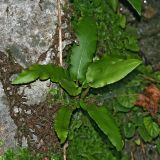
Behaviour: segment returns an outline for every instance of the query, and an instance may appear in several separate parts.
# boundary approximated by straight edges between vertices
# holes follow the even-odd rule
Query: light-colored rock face
[[[48,80],[49,81],[44,81],[42,82],[38,80],[36,81],[35,82],[31,84],[31,87],[27,87],[21,86],[19,91],[19,95],[20,94],[24,93],[24,98],[26,98],[26,102],[23,102],[28,105],[33,105],[37,104],[37,106],[40,102],[44,102],[46,99],[47,94],[49,89],[50,81]]]
[[[53,57],[55,53],[50,47],[53,43],[54,39],[54,34],[56,33],[57,23],[57,0],[0,0],[0,54],[4,54],[8,55],[12,57],[16,63],[18,63],[25,68],[30,66],[31,64],[36,63],[39,57],[44,53],[46,53],[45,59],[43,58],[44,63],[48,63]],[[4,140],[4,145],[0,149],[0,153],[9,148],[14,147],[16,142],[14,138],[16,131],[16,127],[13,122],[10,116],[9,111],[9,106],[4,94],[3,87],[0,81],[0,142]],[[29,87],[25,85],[20,87],[16,94],[23,94],[25,100],[24,104],[29,105],[37,105],[41,102],[45,101],[46,96],[48,92],[50,81],[43,82],[37,81],[32,84]],[[20,111],[19,105],[14,108],[15,114]],[[12,83],[9,79],[6,83]],[[15,93],[11,93],[7,96],[11,96]],[[26,141],[24,146],[28,146]],[[12,76],[15,77],[15,74],[10,77],[12,80]],[[0,67],[0,74],[2,73]],[[1,60],[0,63],[4,64]],[[22,144],[24,141],[22,138]]]
[[[2,84],[0,82],[0,143],[1,141],[0,150],[0,155],[8,148],[15,147],[15,141],[14,139],[16,127],[13,121],[10,116],[9,111],[8,103],[6,97],[5,93],[4,92]]]
[[[50,62],[54,55],[54,51],[50,48],[53,44],[54,38],[54,34],[56,33],[57,23],[57,1],[55,0],[0,0],[0,51],[5,52],[11,56],[15,61],[25,68],[30,66],[31,64],[36,63],[39,57],[44,53],[47,55],[43,59],[43,63],[47,63]],[[25,91],[24,94],[28,100],[28,104],[38,104],[42,100],[43,102],[47,93],[48,86],[48,82],[46,83],[36,82],[33,84],[31,84],[31,88],[27,89],[26,86],[19,88]],[[63,47],[69,42],[63,43]],[[37,87],[41,88],[38,91]]]
[[[48,50],[49,47],[52,43],[52,38],[55,32],[56,24],[57,20],[56,5],[56,0],[19,0],[1,0],[0,3],[0,51],[9,50],[12,55],[17,61],[19,63],[25,67],[30,65],[31,63],[35,63],[40,55]]]

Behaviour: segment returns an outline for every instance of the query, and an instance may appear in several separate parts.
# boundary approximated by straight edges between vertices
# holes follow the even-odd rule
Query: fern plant
[[[95,55],[96,51],[97,35],[97,30],[96,23],[92,17],[84,15],[80,18],[76,26],[75,31],[80,45],[74,44],[72,48],[72,52],[70,58],[70,65],[67,69],[53,64],[49,64],[45,65],[35,64],[24,70],[18,75],[16,79],[12,81],[12,84],[23,84],[30,83],[38,79],[41,80],[45,80],[50,79],[51,82],[59,84],[62,89],[68,94],[71,100],[71,103],[63,106],[57,112],[54,124],[54,128],[61,143],[61,144],[65,143],[68,135],[68,131],[72,114],[78,109],[80,109],[88,113],[91,119],[93,119],[97,125],[109,139],[111,143],[115,146],[118,151],[123,149],[123,142],[120,131],[113,118],[108,111],[106,106],[98,105],[94,102],[86,98],[89,93],[89,88],[100,88],[105,86],[116,82],[122,79],[126,76],[132,71],[139,65],[140,65],[141,61],[137,59],[126,59],[119,57],[106,55],[100,58]],[[115,3],[111,4],[114,9],[118,2],[115,1]],[[128,2],[132,2],[131,0]]]

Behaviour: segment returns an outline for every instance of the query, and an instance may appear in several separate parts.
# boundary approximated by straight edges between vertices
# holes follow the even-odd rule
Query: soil
[[[46,153],[51,149],[55,151],[56,152],[61,152],[61,147],[58,140],[53,128],[54,115],[57,110],[60,106],[60,104],[55,104],[50,107],[48,107],[47,100],[45,102],[41,103],[38,105],[29,106],[24,103],[26,100],[23,94],[19,94],[18,91],[19,86],[17,86],[11,85],[11,76],[18,73],[19,72],[23,69],[18,63],[15,63],[11,57],[5,55],[4,53],[0,52],[0,81],[2,82],[7,99],[9,103],[9,107],[10,115],[17,127],[17,131],[15,137],[19,145],[22,146],[24,142],[23,141],[24,137],[26,139],[28,147],[33,153],[39,153],[41,152]],[[18,111],[15,112],[15,107],[18,107]],[[48,95],[48,99],[50,98]]]

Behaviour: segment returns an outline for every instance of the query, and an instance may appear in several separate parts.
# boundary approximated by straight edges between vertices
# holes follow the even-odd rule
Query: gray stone
[[[22,139],[22,147],[28,147],[27,138],[23,136]]]
[[[32,64],[37,62],[39,57],[44,53],[46,53],[46,56],[41,63],[44,64],[49,63],[55,54],[53,50],[50,49],[50,46],[53,45],[53,38],[57,25],[57,1],[53,0],[47,0],[43,1],[39,0],[11,0],[5,1],[7,0],[1,0],[0,3],[0,51],[5,52],[15,59],[15,61],[25,68],[30,66]],[[32,104],[37,104],[45,100],[48,88],[48,82],[42,82],[38,81],[30,85],[31,89],[24,86],[21,87],[19,92],[25,91],[25,95],[27,99],[27,104],[31,105]],[[63,48],[71,42],[67,40],[63,42]],[[66,28],[66,23],[62,25]],[[11,78],[15,77],[15,75]]]
[[[0,54],[6,53],[7,56],[13,58],[15,62],[19,64],[25,68],[30,66],[32,64],[37,62],[39,57],[44,53],[46,53],[46,55],[43,59],[42,63],[45,64],[51,62],[56,52],[49,48],[53,45],[54,35],[56,31],[57,25],[57,1],[55,0],[0,0]],[[4,145],[0,148],[0,152],[2,152],[8,148],[15,147],[16,142],[15,141],[14,136],[16,128],[8,112],[9,108],[8,102],[4,100],[4,96],[3,87],[0,81],[0,140],[2,139],[4,141]],[[45,101],[46,96],[48,92],[49,86],[49,81],[44,82],[36,81],[29,87],[25,85],[20,88],[17,94],[21,94],[24,93],[25,99],[25,105],[37,105],[41,102]],[[18,106],[11,106],[14,107],[14,114],[18,114],[21,113],[21,108]],[[27,140],[24,136],[22,139],[22,146],[27,146]],[[14,74],[9,78],[13,80],[17,76]],[[70,42],[67,41],[63,43],[63,47]],[[30,114],[30,111],[27,111],[27,114]],[[11,90],[7,87],[7,91]]]
[[[30,106],[31,105],[39,104],[40,102],[44,102],[46,99],[46,97],[48,93],[50,81],[48,80],[49,81],[44,81],[42,82],[38,80],[33,83],[31,83],[30,87],[24,86],[20,87],[19,94],[23,94],[22,93],[24,94],[24,98],[26,98],[26,102],[23,102],[26,104]]]
[[[33,63],[35,63],[40,55],[48,50],[49,47],[52,43],[52,38],[55,32],[56,24],[57,20],[56,7],[56,0],[46,0],[42,2],[39,0],[11,0],[5,1],[7,0],[1,0],[0,3],[0,51],[8,51],[16,60],[19,63],[23,66],[26,67]]]
[[[14,148],[16,145],[15,139],[14,138],[16,130],[16,127],[13,121],[10,116],[9,112],[8,103],[6,99],[6,96],[4,92],[2,84],[0,82],[0,140],[3,144],[4,145],[0,146],[0,154],[7,150],[9,148]]]

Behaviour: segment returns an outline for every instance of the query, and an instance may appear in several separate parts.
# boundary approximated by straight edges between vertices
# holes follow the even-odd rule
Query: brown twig
[[[131,160],[135,160],[133,152],[131,152]]]
[[[62,47],[62,22],[61,7],[61,1],[59,0],[57,0],[58,15],[58,25],[59,39],[59,45],[58,49],[59,51],[59,60],[60,66],[63,66],[63,62]],[[66,160],[67,160],[67,152],[68,142],[66,142],[63,147],[63,159]],[[61,93],[63,96],[63,90],[60,91],[62,91]]]
[[[58,47],[59,55],[59,65],[62,66],[63,66],[63,62],[62,49],[62,22],[61,7],[61,1],[59,0],[57,0],[57,4],[58,14],[58,31],[59,35],[58,33],[59,37],[58,35],[59,43]],[[63,96],[63,91],[61,88],[60,93],[61,91],[61,96]]]
[[[140,146],[142,151],[143,156],[142,154],[144,160],[146,160],[146,156],[145,147],[142,141]]]
[[[155,79],[151,77],[145,76],[143,76],[144,79],[152,82],[159,83],[160,83],[160,81]]]
[[[67,151],[66,151],[68,146],[68,142],[66,142],[63,147],[63,154],[64,160],[67,160]]]
[[[82,99],[86,97],[90,89],[91,88],[87,88],[83,91],[85,92],[82,92],[81,97]]]
[[[59,54],[59,58],[60,66],[63,66],[62,51],[62,23],[61,8],[61,1],[59,0],[57,0],[58,15],[58,25],[59,39],[59,48],[58,46]]]

